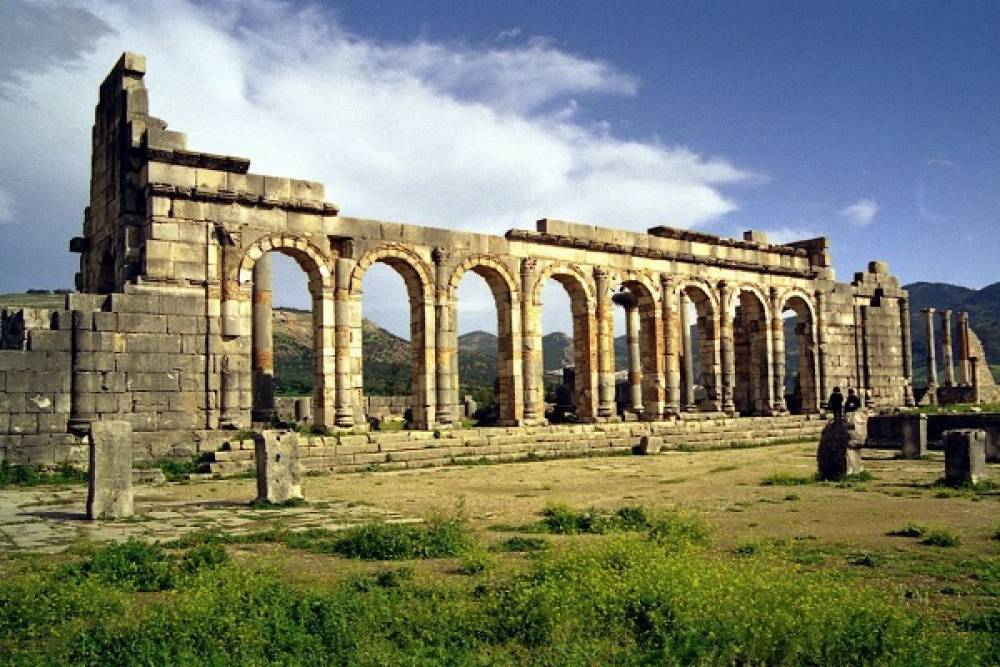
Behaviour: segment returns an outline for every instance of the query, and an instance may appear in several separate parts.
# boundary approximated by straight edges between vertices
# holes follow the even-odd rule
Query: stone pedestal
[[[901,448],[901,458],[908,459],[914,459],[922,457],[927,454],[928,437],[927,432],[927,416],[922,414],[902,415],[900,426]]]
[[[280,503],[303,498],[302,487],[302,468],[299,456],[299,442],[298,433],[270,430],[254,434],[257,474],[258,502]]]
[[[306,424],[311,422],[313,414],[311,397],[301,397],[296,399],[295,404],[295,421],[297,422]]]
[[[89,438],[89,465],[87,511],[87,518],[92,520],[131,517],[134,513],[132,481],[132,429],[130,423],[122,421],[105,421],[91,423]]]
[[[830,422],[823,430],[819,447],[817,453],[818,479],[836,481],[850,474],[857,474],[863,471],[861,451],[867,438],[866,415],[854,413],[845,418]]]
[[[659,436],[653,436],[645,435],[640,438],[640,442],[635,451],[637,454],[646,455],[658,454],[662,451],[664,444],[663,438]]]
[[[986,435],[983,430],[971,429],[959,429],[944,432],[943,436],[945,451],[945,483],[951,486],[959,486],[977,483],[986,477],[986,460],[985,451]]]

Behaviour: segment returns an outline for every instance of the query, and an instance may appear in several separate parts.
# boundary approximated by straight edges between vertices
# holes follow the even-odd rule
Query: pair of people
[[[853,388],[849,388],[846,400],[839,387],[834,387],[828,401],[828,406],[834,415],[834,419],[843,419],[846,412],[853,412],[861,408],[861,401],[859,396]]]

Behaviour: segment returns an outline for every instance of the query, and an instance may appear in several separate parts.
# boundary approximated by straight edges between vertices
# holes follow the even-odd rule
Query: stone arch
[[[734,363],[733,399],[738,413],[746,415],[759,415],[771,413],[773,401],[773,357],[770,310],[764,290],[759,286],[743,282],[735,287],[735,312],[726,313],[727,317],[733,317]]]
[[[782,350],[775,350],[775,355],[782,355],[781,372],[782,376],[775,385],[777,390],[780,382],[784,402],[788,410],[794,413],[814,413],[819,411],[820,401],[817,326],[814,305],[810,296],[802,290],[794,288],[783,293],[778,300],[780,310],[774,314],[783,321],[782,314],[788,311],[793,311],[795,319],[794,335],[797,342],[798,356],[797,377],[791,387],[787,387],[788,361],[785,357],[787,346],[785,341],[786,331],[782,331]]]
[[[349,279],[351,372],[354,397],[353,404],[356,408],[355,421],[367,422],[367,415],[360,414],[364,405],[364,377],[362,339],[362,282],[368,267],[378,262],[388,265],[403,279],[407,293],[410,311],[411,371],[411,420],[408,426],[418,429],[429,429],[435,422],[436,397],[435,368],[435,313],[433,273],[425,262],[416,252],[399,243],[386,243],[372,249],[356,262]]]
[[[677,287],[680,297],[680,314],[676,324],[679,328],[681,380],[681,403],[683,411],[691,411],[698,409],[717,411],[721,409],[721,379],[720,312],[718,292],[708,282],[699,278],[686,277],[679,279]],[[688,302],[694,306],[696,341],[691,340]],[[702,395],[697,390],[699,385],[702,390]]]
[[[662,294],[659,288],[647,274],[641,272],[625,271],[614,275],[612,285],[619,287],[612,300],[625,309],[628,350],[626,391],[619,396],[619,413],[627,406],[640,417],[647,420],[658,418],[662,415],[665,404],[665,392],[663,322],[661,315]]]
[[[510,425],[520,423],[523,417],[522,386],[522,376],[520,292],[516,280],[505,263],[492,256],[480,254],[467,257],[454,268],[448,281],[449,299],[457,305],[457,289],[465,274],[471,270],[485,280],[493,296],[497,314],[498,361],[497,368],[497,398],[500,423]],[[457,358],[453,366],[452,386],[458,391],[460,379]]]
[[[268,419],[275,414],[274,395],[274,380],[270,261],[262,262],[272,251],[291,257],[306,274],[311,298],[313,366],[313,424],[322,428],[333,426],[335,391],[335,363],[333,339],[334,327],[332,301],[332,274],[325,254],[307,239],[290,235],[273,234],[257,238],[243,252],[238,266],[241,318],[250,321],[251,380],[243,385],[243,392],[249,387],[250,398],[242,403],[248,404],[255,419]]]
[[[582,421],[592,421],[597,414],[598,392],[598,348],[596,310],[597,295],[593,277],[588,275],[577,265],[553,261],[542,268],[530,290],[530,302],[531,316],[537,324],[531,328],[538,333],[538,340],[528,344],[537,348],[537,361],[541,362],[541,329],[542,289],[547,280],[554,278],[569,294],[573,326],[573,339],[574,357],[572,398],[577,417]],[[537,363],[536,386],[543,387],[544,364]]]

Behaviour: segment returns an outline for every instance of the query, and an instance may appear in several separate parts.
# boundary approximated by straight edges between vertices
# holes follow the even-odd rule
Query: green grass
[[[817,480],[815,475],[798,475],[787,472],[778,472],[768,476],[761,480],[760,484],[764,486],[793,486],[815,484]]]
[[[549,541],[542,537],[530,536],[514,536],[494,546],[494,550],[502,552],[533,552],[547,550],[550,546]]]
[[[27,487],[52,484],[57,485],[85,484],[88,480],[88,474],[86,470],[75,467],[67,463],[61,464],[53,470],[48,470],[34,465],[22,464],[11,464],[5,460],[0,463],[0,488],[11,486]]]
[[[921,543],[925,545],[940,547],[955,547],[960,544],[960,540],[957,535],[945,529],[936,529],[928,531]]]
[[[923,537],[928,533],[928,529],[926,527],[916,524],[909,523],[901,528],[887,532],[886,534],[890,536],[915,538],[919,537]]]
[[[563,548],[542,552],[515,573],[498,569],[486,578],[465,576],[489,571],[491,561],[470,557],[458,562],[453,575],[420,576],[411,568],[384,569],[343,577],[336,584],[312,587],[285,583],[278,574],[241,562],[220,563],[218,549],[173,553],[158,547],[110,547],[83,559],[72,577],[40,568],[0,579],[0,652],[10,664],[137,665],[209,664],[494,665],[662,664],[667,665],[985,665],[998,663],[996,612],[971,613],[953,622],[930,617],[924,607],[903,604],[900,591],[876,590],[827,572],[804,573],[753,555],[730,559],[696,550],[677,552],[636,533],[579,539]],[[162,578],[163,563],[177,576]]]

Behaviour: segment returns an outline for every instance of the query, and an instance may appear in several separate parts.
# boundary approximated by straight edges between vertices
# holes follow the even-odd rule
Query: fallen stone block
[[[906,415],[901,418],[901,458],[908,459],[916,459],[926,455],[928,447],[928,420],[926,415],[920,414]]]
[[[299,455],[299,438],[297,433],[271,430],[254,434],[258,494],[257,501],[275,504],[303,498],[302,487],[302,467]]]
[[[986,477],[986,460],[985,451],[986,435],[983,430],[971,429],[957,429],[943,432],[945,452],[945,483],[950,486],[959,486],[977,483]]]
[[[91,520],[128,517],[134,515],[134,498],[132,486],[132,427],[127,421],[101,421],[91,424],[89,436],[89,462],[87,516]]]
[[[862,415],[852,416],[832,421],[823,428],[817,453],[818,475],[819,480],[839,480],[848,475],[857,474],[863,471],[863,465],[861,453],[866,439],[865,419]]]
[[[643,435],[635,449],[635,453],[642,455],[648,455],[659,454],[662,450],[664,446],[664,439],[660,436]]]

